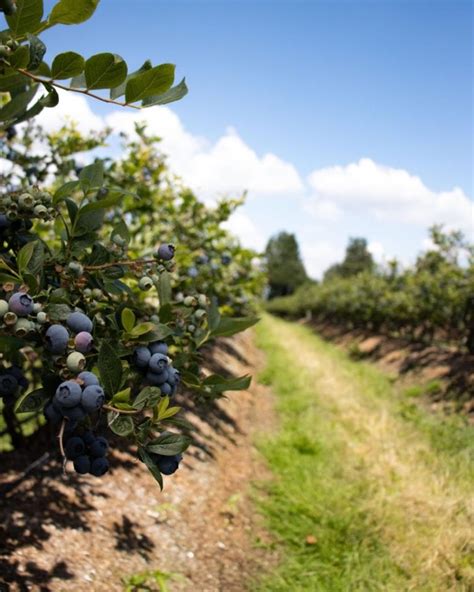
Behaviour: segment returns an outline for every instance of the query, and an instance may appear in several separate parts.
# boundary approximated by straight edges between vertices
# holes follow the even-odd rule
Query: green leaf
[[[161,307],[162,306],[170,302],[172,297],[172,291],[171,284],[170,275],[166,270],[160,274],[158,289],[158,294]]]
[[[219,325],[221,318],[218,307],[217,300],[215,297],[213,297],[208,311],[208,318],[209,328],[211,332],[215,330]]]
[[[219,375],[210,375],[203,381],[203,385],[210,387],[213,392],[217,393],[227,391],[234,391],[247,390],[251,382],[251,377],[250,375],[234,378],[225,378]]]
[[[16,4],[17,8],[16,12],[11,15],[6,16],[9,27],[14,37],[18,37],[27,33],[35,33],[40,27],[41,20],[43,15],[43,0],[17,0]]]
[[[59,96],[55,88],[51,85],[43,82],[43,84],[48,92],[48,94],[40,98],[39,103],[41,106],[49,108],[56,107],[59,102]]]
[[[225,336],[227,337],[243,331],[248,328],[254,325],[259,321],[259,317],[252,317],[232,318],[224,317],[220,319],[218,326],[210,333],[212,338]]]
[[[30,58],[30,53],[28,45],[20,45],[9,58],[9,62],[13,68],[26,68],[29,62]]]
[[[109,53],[101,53],[93,56],[86,61],[85,66],[85,78],[88,89],[102,89],[115,87],[119,85],[125,80],[127,73],[127,65],[121,57],[115,54]]]
[[[52,79],[66,79],[77,76],[84,71],[85,61],[81,55],[71,51],[68,52],[60,53],[54,59],[52,64],[51,75]]]
[[[28,264],[33,254],[35,247],[35,242],[37,241],[32,241],[23,246],[18,253],[17,258],[17,264],[20,274],[23,274],[27,269]]]
[[[122,309],[121,318],[121,322],[123,327],[127,332],[131,332],[135,325],[135,321],[136,319],[135,315],[133,311],[127,308]]]
[[[162,434],[157,438],[149,443],[146,447],[147,451],[167,456],[172,456],[181,453],[187,449],[191,443],[192,439],[187,436],[167,432]]]
[[[107,395],[111,398],[120,388],[122,377],[122,366],[121,361],[116,351],[116,347],[114,347],[106,341],[102,341],[99,351],[97,363],[100,375],[102,385]]]
[[[62,24],[69,25],[82,23],[90,18],[93,14],[98,4],[99,0],[60,0],[54,7],[48,19],[49,23],[54,24]]]
[[[144,99],[142,103],[142,107],[148,107],[156,105],[162,105],[177,101],[184,97],[188,92],[188,88],[185,82],[185,78],[177,85],[171,88],[167,91],[161,94],[152,96]]]
[[[69,315],[72,309],[66,304],[57,303],[59,304],[49,304],[46,309],[47,314],[52,321],[64,321]]]
[[[125,94],[126,86],[129,81],[143,72],[152,69],[152,64],[148,59],[138,70],[134,72],[129,74],[123,83],[118,86],[111,89],[110,94],[110,99],[114,100]]]
[[[4,105],[0,110],[0,121],[6,121],[18,116],[26,110],[29,104],[34,97],[38,89],[38,85],[31,85],[27,90],[18,94],[12,96],[11,100]]]
[[[87,85],[84,72],[72,78],[70,85],[71,88],[78,88],[85,89]]]
[[[130,399],[131,392],[131,388],[129,387],[125,389],[114,394],[114,395],[111,401],[111,404],[115,406],[129,403]],[[127,406],[132,409],[134,408],[129,405]]]
[[[15,405],[15,412],[20,413],[26,413],[37,412],[43,409],[45,404],[49,398],[49,395],[42,389],[37,389],[25,394],[18,399]]]
[[[47,49],[45,44],[37,37],[29,34],[27,37],[29,42],[29,62],[27,65],[27,69],[30,71],[35,71],[41,65],[42,61]]]
[[[56,204],[63,199],[69,196],[79,187],[80,183],[79,181],[71,181],[64,184],[57,189],[54,195],[53,203]]]
[[[104,180],[104,166],[102,160],[98,160],[90,165],[84,167],[79,175],[79,179],[82,189],[86,194],[90,189],[102,187]],[[104,206],[103,205],[99,205],[99,208]]]
[[[146,465],[150,472],[158,483],[162,491],[163,488],[163,479],[161,474],[158,468],[154,462],[152,458],[143,447],[139,447],[138,452],[139,457]]]
[[[0,353],[6,353],[19,352],[17,351],[26,344],[20,339],[14,336],[0,335]],[[0,281],[4,281],[1,278],[0,276]],[[1,277],[4,274],[0,274]]]
[[[163,64],[136,75],[129,80],[126,85],[125,98],[127,103],[132,103],[167,91],[173,83],[174,79],[175,66],[172,64]]]
[[[134,424],[133,420],[130,416],[126,415],[122,415],[115,412],[110,412],[108,415],[108,424],[110,429],[116,434],[123,437],[127,436],[134,432]]]
[[[146,322],[138,325],[134,327],[133,328],[130,332],[130,336],[133,338],[137,338],[148,333],[157,327],[156,326],[155,324],[151,322]]]
[[[149,386],[142,389],[135,399],[133,403],[133,407],[138,410],[142,410],[146,407],[154,407],[162,397],[161,390],[157,387]]]

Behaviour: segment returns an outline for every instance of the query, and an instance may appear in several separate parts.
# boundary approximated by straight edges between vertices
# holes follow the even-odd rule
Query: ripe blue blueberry
[[[182,459],[183,458],[181,454],[176,455],[172,456],[167,456],[155,454],[154,459],[160,472],[166,475],[170,475],[176,472]]]
[[[99,477],[105,474],[109,469],[109,463],[107,459],[103,457],[99,457],[92,460],[89,472],[93,475]]]
[[[16,378],[11,373],[7,373],[0,376],[0,396],[6,396],[13,395],[18,387],[18,382]]]
[[[173,394],[173,388],[167,381],[160,386],[161,393],[166,396],[169,396]]]
[[[76,333],[85,332],[91,333],[93,326],[92,321],[82,312],[77,311],[72,313],[67,317],[66,322],[68,326],[72,331]]]
[[[62,414],[54,407],[52,403],[48,403],[44,408],[43,412],[45,417],[47,421],[54,425],[56,425],[60,423],[62,419]]]
[[[172,259],[174,255],[175,251],[175,249],[174,245],[170,244],[162,244],[159,248],[157,254],[160,259],[167,261]]]
[[[10,311],[15,313],[17,316],[22,317],[27,316],[33,312],[34,304],[33,299],[27,293],[23,292],[17,292],[11,296],[8,302],[9,308]]]
[[[146,380],[153,386],[158,386],[163,384],[167,381],[168,375],[168,374],[167,370],[166,370],[159,373],[155,373],[150,371],[146,373]]]
[[[55,394],[54,399],[60,408],[70,408],[74,407],[80,403],[82,391],[80,386],[76,381],[69,380],[60,384],[57,389]]]
[[[136,366],[140,368],[147,368],[152,354],[149,348],[144,346],[140,346],[135,349],[134,354],[134,362]]]
[[[156,353],[151,356],[148,365],[150,370],[155,373],[159,373],[166,369],[168,365],[168,359],[166,355],[160,353]]]
[[[82,380],[84,384],[83,385],[84,388],[88,386],[95,385],[100,385],[99,380],[95,374],[91,372],[87,371],[83,371],[76,377],[81,380]]]
[[[55,324],[49,327],[47,331],[45,336],[46,344],[47,348],[54,354],[60,354],[64,353],[67,348],[69,336],[67,329],[61,325]]]
[[[100,436],[95,439],[89,446],[89,452],[91,456],[96,457],[105,457],[107,453],[108,447],[108,442],[106,438]]]
[[[176,368],[170,367],[168,369],[168,377],[167,382],[172,386],[179,384],[180,380],[180,373]]]
[[[89,431],[84,432],[82,438],[87,446],[90,446],[96,439],[95,434],[94,436],[93,432],[88,430]]]
[[[29,384],[28,380],[26,378],[23,373],[22,369],[17,366],[11,366],[8,370],[8,374],[12,375],[13,376],[17,379],[19,385],[23,388],[27,388]]]
[[[168,347],[166,343],[161,341],[157,341],[152,343],[148,345],[148,347],[152,355],[153,354],[159,353],[166,356],[168,353]]]
[[[86,447],[84,442],[82,438],[78,436],[74,436],[69,439],[66,443],[64,448],[66,457],[71,460],[73,460],[78,457],[84,454]]]
[[[86,413],[83,408],[79,405],[71,408],[62,408],[61,411],[64,417],[68,419],[71,422],[77,422],[81,421],[86,417]]]
[[[194,267],[192,267],[188,269],[188,273],[189,277],[194,278],[195,278],[198,276],[199,272],[197,268],[193,266]]]
[[[81,332],[77,334],[74,341],[75,347],[78,352],[84,353],[88,353],[92,349],[93,345],[93,338],[90,333],[85,331],[81,331]]]
[[[4,229],[9,227],[11,223],[7,216],[3,214],[1,214],[0,217],[0,231]]]
[[[105,400],[105,395],[103,390],[101,386],[97,385],[86,386],[82,393],[81,402],[82,406],[87,413],[92,413],[100,408],[104,404]]]
[[[81,474],[85,474],[89,473],[91,467],[91,463],[89,457],[85,455],[82,455],[74,459],[74,468],[77,473]]]

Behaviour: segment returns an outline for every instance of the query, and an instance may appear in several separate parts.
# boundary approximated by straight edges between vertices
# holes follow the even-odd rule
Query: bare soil
[[[327,323],[318,323],[310,322],[309,325],[322,337],[332,341],[351,353],[356,359],[366,359],[377,364],[383,370],[394,378],[401,385],[409,386],[414,384],[428,387],[426,394],[432,406],[447,411],[462,411],[468,414],[474,423],[474,355],[465,352],[451,344],[438,343],[430,345],[408,341],[404,339],[375,334],[362,330],[349,330]]]
[[[250,503],[251,481],[267,477],[266,469],[252,444],[253,432],[271,428],[273,424],[272,401],[269,391],[254,380],[249,391],[229,394],[227,399],[196,408],[185,393],[179,402],[186,404],[186,418],[196,426],[196,444],[190,448],[178,472],[165,480],[165,487],[162,493],[144,466],[134,458],[131,450],[115,448],[111,456],[112,473],[101,479],[69,472],[65,478],[61,476],[60,463],[55,455],[25,478],[20,485],[8,492],[8,486],[19,476],[12,467],[25,467],[51,448],[51,434],[33,440],[30,450],[1,455],[2,473],[0,480],[0,591],[83,592],[114,592],[124,590],[123,578],[139,572],[159,570],[171,576],[167,583],[169,590],[209,592],[246,590],[249,581],[271,565],[275,558],[261,543],[269,540]],[[213,370],[232,375],[253,374],[261,362],[261,355],[254,346],[252,334],[248,332],[233,339],[222,340],[209,357],[208,361]]]

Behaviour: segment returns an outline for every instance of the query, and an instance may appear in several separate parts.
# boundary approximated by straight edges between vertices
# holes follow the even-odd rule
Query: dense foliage
[[[290,297],[272,300],[267,306],[272,312],[299,317],[310,313],[314,319],[342,325],[348,328],[359,328],[399,335],[412,339],[432,340],[436,338],[454,340],[465,345],[474,353],[474,251],[459,232],[444,233],[438,226],[430,230],[434,247],[419,257],[414,267],[403,270],[393,261],[386,270],[365,271],[350,277],[331,277],[320,284],[300,290]],[[461,255],[468,260],[463,262]]]
[[[255,254],[242,248],[221,226],[240,201],[226,200],[209,209],[170,175],[155,140],[138,127],[136,139],[125,139],[124,156],[116,161],[89,157],[89,165],[81,166],[76,157],[103,144],[108,131],[83,138],[72,125],[49,136],[30,123],[15,127],[54,103],[56,79],[72,78],[71,87],[93,96],[92,89],[110,89],[110,102],[125,94],[126,105],[141,101],[143,107],[172,101],[185,94],[184,82],[173,89],[174,67],[144,65],[139,72],[128,75],[124,60],[112,54],[100,54],[85,61],[71,51],[56,57],[50,70],[41,60],[44,52],[36,35],[57,23],[76,24],[92,15],[98,0],[60,0],[44,21],[41,0],[21,0],[2,3],[10,28],[1,35],[5,44],[0,82],[4,106],[0,118],[5,125],[0,150],[4,161],[0,199],[0,395],[4,421],[14,447],[24,443],[18,419],[44,413],[58,438],[63,460],[70,459],[77,473],[103,474],[108,470],[106,430],[129,440],[161,486],[163,474],[174,473],[190,440],[187,423],[177,415],[180,409],[170,402],[181,381],[203,399],[220,397],[224,391],[247,388],[250,377],[227,378],[217,375],[201,375],[199,347],[216,337],[233,334],[255,323],[255,316],[238,316],[251,312],[250,299],[260,288],[260,278],[251,265]],[[39,86],[46,88],[49,97],[31,105]]]
[[[266,268],[268,279],[268,298],[273,298],[292,294],[296,289],[308,280],[305,268],[300,255],[299,248],[295,235],[285,232],[281,232],[269,240],[265,252]]]
[[[341,263],[337,263],[329,267],[324,274],[324,279],[326,280],[337,277],[350,277],[363,272],[373,272],[375,265],[372,255],[368,249],[367,240],[363,238],[350,238],[346,251],[344,259]]]

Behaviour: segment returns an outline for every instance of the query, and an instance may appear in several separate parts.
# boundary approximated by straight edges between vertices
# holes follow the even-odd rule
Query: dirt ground
[[[70,471],[65,478],[61,477],[57,457],[37,469],[12,491],[5,493],[5,485],[19,476],[9,467],[19,462],[17,452],[4,459],[0,481],[0,591],[83,592],[111,592],[124,590],[123,578],[145,571],[160,571],[170,576],[167,582],[168,590],[210,592],[247,590],[246,583],[274,561],[273,553],[263,548],[268,539],[248,500],[251,493],[250,482],[266,476],[266,471],[252,444],[254,430],[272,429],[272,399],[267,389],[254,381],[248,392],[229,393],[229,398],[199,409],[189,403],[186,416],[196,427],[196,445],[189,450],[179,471],[165,480],[165,488],[162,493],[148,472],[127,450],[115,451],[111,459],[112,471],[103,479],[77,475]],[[214,371],[226,371],[236,375],[255,372],[263,360],[254,345],[251,331],[235,338],[222,341],[211,357],[210,364]],[[50,447],[49,443],[39,441],[20,460],[24,468]]]
[[[354,358],[367,360],[375,363],[385,372],[394,378],[401,387],[414,385],[427,387],[426,395],[431,407],[448,412],[461,411],[467,414],[470,421],[474,424],[474,355],[461,351],[453,345],[438,344],[429,346],[383,335],[375,335],[363,330],[346,330],[340,327],[328,324],[310,322],[309,326],[323,337],[337,344],[351,354]]]

